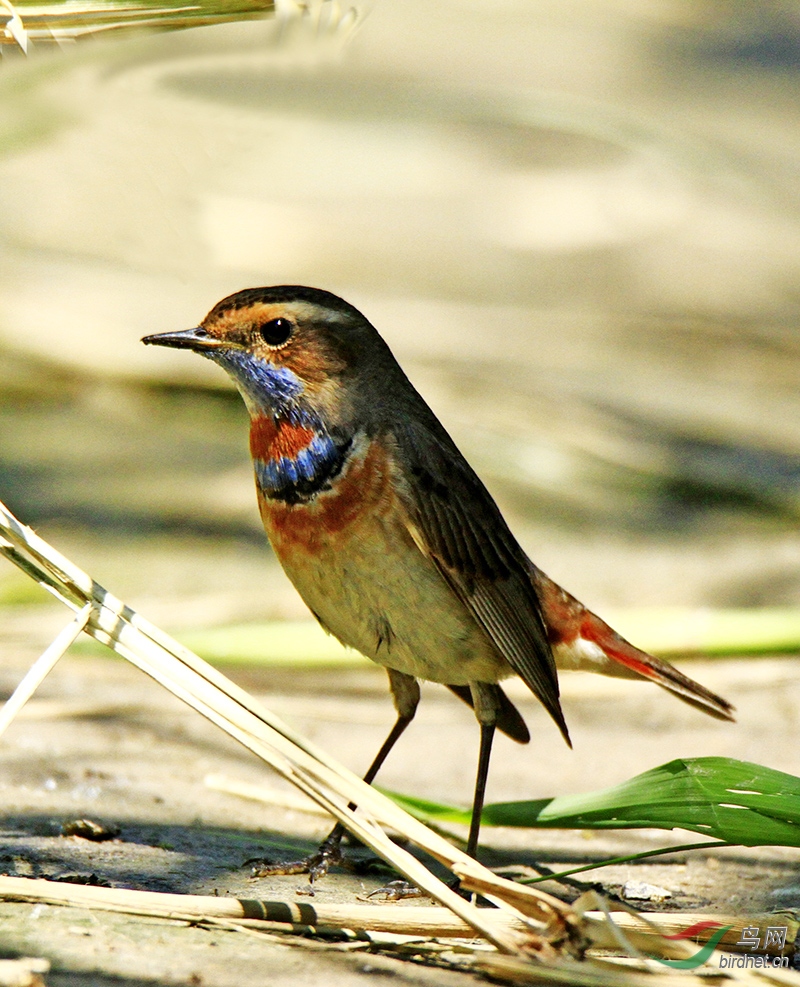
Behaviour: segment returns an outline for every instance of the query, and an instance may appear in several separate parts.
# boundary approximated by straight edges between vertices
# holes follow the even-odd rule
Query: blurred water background
[[[256,512],[244,408],[219,369],[190,355],[142,348],[141,335],[193,326],[220,297],[246,286],[304,282],[339,293],[369,316],[499,501],[524,547],[542,568],[595,608],[654,605],[751,607],[797,603],[800,596],[800,335],[800,11],[781,0],[438,0],[377,0],[344,22],[294,15],[166,34],[90,39],[69,47],[37,46],[0,64],[0,499],[125,599],[172,628],[306,614],[269,554]],[[24,578],[0,571],[0,599],[25,599]]]

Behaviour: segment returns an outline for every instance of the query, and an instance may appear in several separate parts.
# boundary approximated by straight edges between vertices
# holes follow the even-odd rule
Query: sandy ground
[[[94,875],[119,887],[293,901],[308,900],[305,878],[286,876],[252,881],[243,862],[257,855],[290,860],[311,851],[330,825],[318,815],[247,801],[208,787],[206,778],[218,777],[264,785],[280,796],[287,788],[245,751],[122,660],[75,655],[64,659],[19,721],[9,731],[0,754],[5,810],[0,828],[3,870],[12,875],[57,878]],[[512,689],[531,727],[532,743],[525,749],[500,738],[495,747],[489,797],[497,801],[575,792],[612,784],[678,755],[728,754],[800,773],[800,754],[787,741],[800,714],[797,659],[692,661],[688,670],[738,705],[739,724],[717,724],[650,687],[564,675],[565,708],[576,748],[569,752],[535,703]],[[443,985],[470,974],[407,966],[396,958],[213,930],[188,929],[178,924],[47,906],[3,904],[3,949],[7,954],[46,956],[54,966],[48,984],[155,983],[258,984],[268,967],[270,982],[361,983],[364,973]],[[627,899],[638,908],[747,916],[768,913],[790,914],[800,906],[796,850],[772,848],[682,852],[656,860],[606,867],[585,876],[623,899],[627,882],[642,882],[657,889],[650,900]],[[284,719],[349,766],[362,771],[392,718],[382,672],[365,664],[363,669],[274,670],[230,669],[230,673]],[[472,715],[443,690],[428,686],[416,721],[385,767],[381,783],[396,790],[455,803],[469,804],[478,737]],[[653,831],[601,833],[485,829],[481,858],[492,866],[544,864],[557,870],[626,853],[697,840],[694,834]],[[16,608],[2,638],[2,690],[9,691],[33,655],[31,630],[57,627],[61,614],[49,608]],[[316,901],[357,902],[393,876],[375,867],[354,873],[338,868],[319,885]],[[117,840],[101,843],[59,835],[62,822],[86,816],[121,830]],[[366,863],[367,851],[349,850],[351,861]],[[570,899],[576,891],[554,884],[550,889]]]

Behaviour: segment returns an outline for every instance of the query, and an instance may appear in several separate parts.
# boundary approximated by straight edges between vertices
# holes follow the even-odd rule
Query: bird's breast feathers
[[[279,425],[270,415],[263,415],[253,419],[250,431],[250,451],[254,460],[263,462],[285,458],[295,459],[297,455],[309,446],[315,435],[313,428],[302,425],[286,422]]]
[[[250,433],[250,447],[259,491],[267,498],[294,503],[311,499],[319,492],[328,487],[345,462],[350,443],[337,444],[328,433],[310,424],[284,421],[277,423],[269,416],[259,416],[252,421]]]
[[[340,470],[325,487],[301,502],[269,495],[260,478],[276,460],[290,460],[297,464],[318,439],[313,433],[307,436],[305,428],[291,430],[280,446],[272,445],[270,460],[255,459],[260,512],[268,535],[279,557],[296,553],[317,555],[341,539],[343,543],[352,538],[363,537],[376,520],[397,509],[398,505],[393,483],[393,465],[388,449],[381,443],[360,435],[352,442]],[[266,462],[266,468],[259,468],[259,462]]]
[[[259,485],[259,508],[268,537],[283,567],[308,606],[324,626],[341,641],[380,663],[421,678],[455,684],[496,680],[510,671],[464,608],[457,605],[451,590],[432,562],[416,542],[408,512],[397,492],[405,483],[389,442],[360,435],[353,440],[346,461],[331,483],[308,500],[294,503],[266,495]]]

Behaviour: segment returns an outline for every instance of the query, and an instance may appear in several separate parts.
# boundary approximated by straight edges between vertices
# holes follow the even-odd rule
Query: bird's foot
[[[384,895],[388,901],[396,901],[413,897],[421,897],[427,895],[422,890],[402,879],[398,879],[390,882],[386,885],[372,891],[366,895],[368,899],[378,895]]]
[[[285,862],[274,862],[265,858],[256,858],[246,861],[244,866],[251,866],[251,878],[254,879],[277,875],[285,875],[308,874],[311,885],[326,874],[331,867],[341,863],[343,859],[340,839],[334,840],[326,839],[320,846],[316,852],[303,859]]]

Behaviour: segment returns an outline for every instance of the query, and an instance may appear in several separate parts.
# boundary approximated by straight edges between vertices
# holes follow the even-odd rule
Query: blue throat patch
[[[258,486],[265,497],[291,503],[300,503],[310,499],[319,492],[327,488],[332,480],[341,470],[348,456],[352,440],[338,446],[326,432],[317,432],[309,445],[292,458],[284,456],[266,461],[254,458],[254,467]]]
[[[253,460],[258,487],[265,497],[292,503],[306,501],[325,488],[344,464],[353,440],[338,445],[327,431],[318,416],[302,402],[304,384],[291,369],[252,356],[244,351],[234,350],[210,350],[207,355],[227,371],[255,405],[264,409],[265,416],[314,432],[312,440],[294,456],[283,456],[267,460],[258,457]]]
[[[279,367],[267,361],[255,358],[250,354],[237,350],[229,350],[221,351],[211,350],[208,355],[221,365],[247,393],[254,402],[273,412],[280,412],[288,415],[292,413],[296,400],[303,393],[303,383],[292,371],[285,367]]]
[[[313,481],[322,473],[327,471],[338,455],[338,448],[328,434],[318,432],[307,447],[300,451],[295,458],[283,457],[266,461],[259,459],[254,460],[257,480],[265,493],[270,494],[299,483]]]

